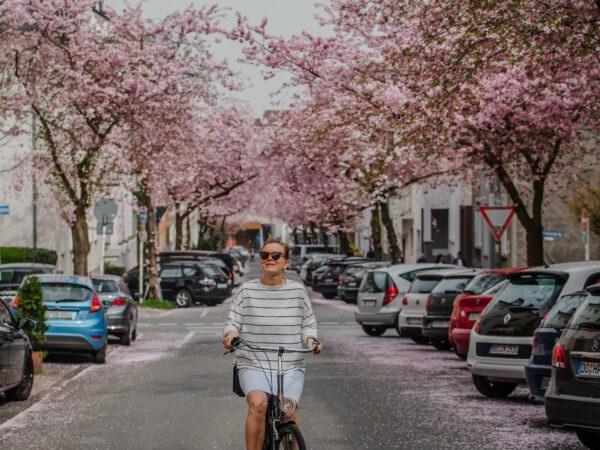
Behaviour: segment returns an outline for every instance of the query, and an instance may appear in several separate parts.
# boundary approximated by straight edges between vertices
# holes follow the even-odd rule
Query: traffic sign
[[[9,205],[0,205],[0,215],[9,215]]]
[[[147,221],[147,211],[141,210],[143,211],[139,211],[139,220],[143,222]]]
[[[500,241],[504,232],[508,226],[515,212],[513,206],[505,207],[498,207],[480,206],[479,209],[484,219],[490,228],[496,240]]]
[[[562,238],[564,235],[564,233],[560,231],[557,231],[543,230],[542,234],[545,239],[554,240],[552,239]]]

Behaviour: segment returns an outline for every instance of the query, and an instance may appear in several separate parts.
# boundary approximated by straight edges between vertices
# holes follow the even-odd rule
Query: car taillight
[[[19,308],[19,298],[17,297],[15,297],[11,303],[12,308],[16,310],[20,309]]]
[[[383,302],[382,306],[385,306],[389,304],[398,296],[399,292],[397,287],[395,286],[391,286],[387,288],[383,298]]]
[[[552,353],[552,367],[556,369],[567,369],[567,358],[566,353],[564,349],[561,344],[557,343],[554,347]]]
[[[459,313],[460,317],[464,319],[465,317],[466,319],[466,311],[462,309],[461,309]]]
[[[118,298],[114,300],[112,304],[114,306],[124,306],[126,304],[126,300],[122,298]]]
[[[340,274],[338,277],[338,283],[342,284],[344,282],[343,279],[342,275]]]
[[[97,293],[94,293],[92,300],[92,301],[89,312],[94,313],[102,310],[103,308],[102,304],[99,300]]]
[[[214,286],[216,285],[216,281],[213,279],[206,278],[204,279],[199,281],[200,284],[204,286]]]
[[[405,306],[408,304],[408,300],[407,297],[403,297],[402,301],[402,305]]]
[[[427,296],[425,304],[425,309],[428,309],[429,307],[429,296]]]

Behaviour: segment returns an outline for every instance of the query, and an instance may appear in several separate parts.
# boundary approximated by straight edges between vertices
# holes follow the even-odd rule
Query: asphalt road
[[[392,330],[377,338],[366,336],[353,319],[353,307],[337,300],[329,301],[315,294],[313,300],[325,349],[321,355],[308,357],[305,389],[299,412],[300,424],[309,448],[329,450],[374,449],[582,449],[573,433],[547,428],[542,405],[529,404],[526,390],[522,387],[506,400],[487,399],[476,393],[464,363],[450,352],[440,352],[428,346],[420,346],[400,337]],[[245,400],[231,393],[231,358],[222,354],[221,329],[229,305],[228,301],[217,307],[196,307],[169,311],[141,310],[139,339],[130,347],[114,346],[104,365],[95,365],[85,361],[64,361],[79,367],[75,374],[49,389],[27,408],[0,424],[0,448],[71,449],[244,449],[243,426],[246,408]],[[255,266],[248,276],[257,274]]]

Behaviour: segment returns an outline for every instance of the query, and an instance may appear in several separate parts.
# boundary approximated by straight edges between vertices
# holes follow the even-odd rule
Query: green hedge
[[[9,263],[29,262],[49,264],[56,265],[57,259],[57,255],[55,251],[41,248],[15,247],[0,247],[0,263],[4,264]]]

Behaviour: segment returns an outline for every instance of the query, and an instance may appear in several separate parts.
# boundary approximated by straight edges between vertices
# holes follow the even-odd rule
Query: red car
[[[468,353],[470,333],[479,315],[491,300],[495,294],[503,285],[507,274],[525,269],[523,268],[505,268],[503,269],[492,269],[483,271],[472,280],[465,288],[462,294],[458,295],[454,302],[449,326],[448,337],[456,354],[462,359],[466,359]]]

